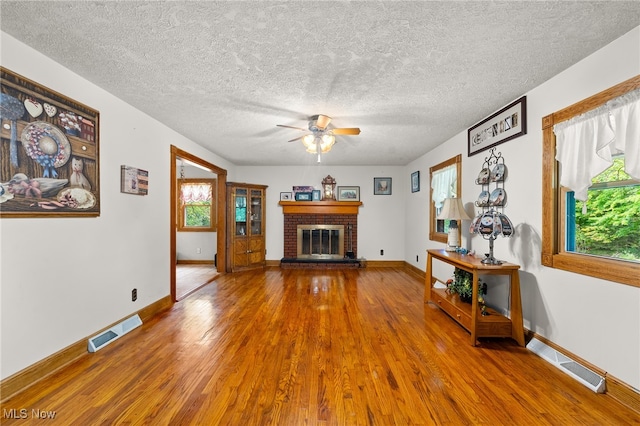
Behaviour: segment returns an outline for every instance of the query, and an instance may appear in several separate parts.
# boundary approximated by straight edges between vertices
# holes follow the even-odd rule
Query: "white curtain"
[[[210,201],[212,197],[212,189],[210,184],[202,183],[181,183],[181,199],[184,204],[188,203],[203,202]]]
[[[612,155],[625,153],[625,171],[635,179],[640,179],[640,88],[612,100],[600,107],[554,126],[556,137],[556,159],[560,164],[560,184],[574,191],[576,199],[586,201],[588,189],[591,185],[592,179],[613,164]]]
[[[431,186],[433,190],[432,194],[432,198],[435,205],[436,209],[440,209],[443,205],[445,199],[454,196],[456,193],[457,170],[456,165],[452,165],[433,172]]]

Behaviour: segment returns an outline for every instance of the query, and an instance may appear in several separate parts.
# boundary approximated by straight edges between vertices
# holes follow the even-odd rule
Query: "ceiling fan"
[[[325,115],[320,114],[309,117],[308,129],[285,125],[276,125],[279,127],[289,128],[311,133],[290,140],[287,142],[293,142],[301,139],[307,151],[318,155],[318,162],[321,162],[321,154],[328,152],[335,143],[335,135],[360,135],[360,128],[328,128],[331,118]]]

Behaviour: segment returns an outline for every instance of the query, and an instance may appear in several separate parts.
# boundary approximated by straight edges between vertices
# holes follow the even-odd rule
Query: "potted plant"
[[[458,294],[461,300],[467,303],[471,303],[473,291],[473,274],[462,269],[456,267],[454,271],[454,278],[447,281],[447,289],[450,294]],[[480,280],[478,282],[478,298],[481,299],[482,295],[486,294],[487,289],[487,285]]]

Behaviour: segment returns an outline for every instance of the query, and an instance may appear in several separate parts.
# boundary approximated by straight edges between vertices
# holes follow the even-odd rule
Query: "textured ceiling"
[[[306,152],[300,142],[287,143],[303,132],[274,126],[280,124],[306,128],[309,115],[328,114],[336,127],[361,127],[360,136],[343,136],[322,162],[331,165],[405,165],[640,24],[640,3],[636,1],[517,1],[499,2],[473,1],[255,2],[174,1],[170,2],[119,2],[7,1],[0,1],[1,29],[220,156],[238,165],[296,165],[313,163],[316,157]]]

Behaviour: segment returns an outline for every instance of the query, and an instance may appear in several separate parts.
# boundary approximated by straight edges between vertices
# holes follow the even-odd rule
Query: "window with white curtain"
[[[544,265],[640,287],[640,177],[640,75],[543,118],[543,234],[542,261]]]
[[[212,232],[216,231],[216,224],[215,179],[178,179],[178,210],[178,231],[183,232],[190,232],[197,231]]]
[[[461,154],[449,159],[430,168],[430,180],[431,184],[430,193],[430,231],[429,236],[431,240],[446,242],[450,220],[436,219],[442,209],[445,199],[453,197],[460,198],[461,194],[461,186],[460,182],[461,170]]]

